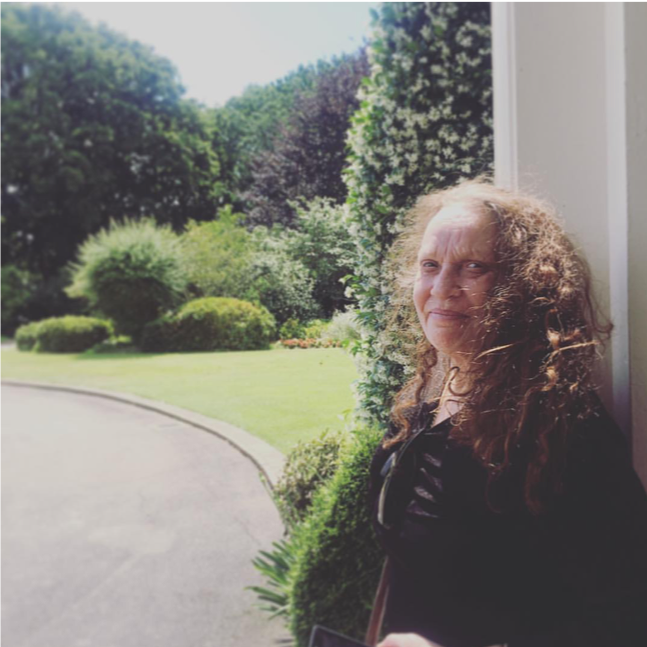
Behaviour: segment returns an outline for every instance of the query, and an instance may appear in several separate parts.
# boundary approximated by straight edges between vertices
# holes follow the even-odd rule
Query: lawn
[[[133,394],[186,408],[236,425],[260,437],[281,451],[287,453],[297,440],[313,438],[326,428],[340,428],[343,424],[338,416],[355,406],[350,384],[358,377],[352,359],[344,350],[335,348],[299,350],[275,349],[264,351],[149,354],[52,354],[25,352],[6,347],[2,352],[2,377],[109,390]]]

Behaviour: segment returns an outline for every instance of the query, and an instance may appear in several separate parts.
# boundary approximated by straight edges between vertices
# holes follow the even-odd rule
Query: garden
[[[273,494],[286,528],[285,538],[260,553],[255,562],[268,584],[255,589],[269,616],[282,616],[298,646],[306,645],[313,623],[362,639],[379,575],[381,557],[365,507],[369,461],[386,425],[393,395],[411,373],[411,349],[397,324],[386,316],[391,290],[390,251],[406,212],[422,194],[493,170],[489,5],[485,3],[384,3],[373,15],[373,39],[354,55],[305,67],[266,87],[253,86],[218,109],[185,100],[170,63],[146,48],[104,28],[96,31],[78,16],[45,6],[10,5],[2,9],[3,126],[2,331],[15,340],[16,349],[3,350],[3,376],[124,391],[172,403],[242,426],[287,454],[286,468]]]

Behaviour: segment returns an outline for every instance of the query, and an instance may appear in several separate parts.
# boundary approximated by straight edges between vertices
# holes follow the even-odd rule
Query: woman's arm
[[[441,646],[428,640],[417,634],[411,633],[393,633],[386,636],[383,641],[379,643],[377,647],[441,647]]]

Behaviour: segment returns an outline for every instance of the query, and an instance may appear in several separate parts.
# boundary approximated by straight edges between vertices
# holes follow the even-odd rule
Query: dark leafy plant
[[[272,544],[273,548],[269,551],[260,551],[258,556],[253,560],[253,564],[256,568],[267,580],[267,587],[251,586],[246,588],[255,592],[264,605],[260,607],[271,614],[270,619],[279,616],[287,617],[289,596],[289,577],[290,569],[294,561],[294,547],[290,539],[283,539]]]
[[[319,75],[312,92],[297,95],[285,125],[281,127],[270,150],[263,150],[250,161],[253,179],[249,190],[243,195],[248,207],[247,223],[252,224],[296,226],[296,211],[289,201],[301,197],[309,201],[317,196],[330,198],[336,203],[344,202],[347,192],[341,177],[345,161],[346,133],[349,127],[351,116],[359,105],[356,96],[359,83],[369,72],[364,50],[352,55],[344,55]]]

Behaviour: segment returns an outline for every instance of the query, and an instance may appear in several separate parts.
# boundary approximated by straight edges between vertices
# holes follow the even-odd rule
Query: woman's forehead
[[[422,237],[419,254],[431,252],[442,254],[477,254],[482,257],[493,257],[497,228],[495,220],[492,216],[465,205],[451,205],[440,210],[429,222]]]

